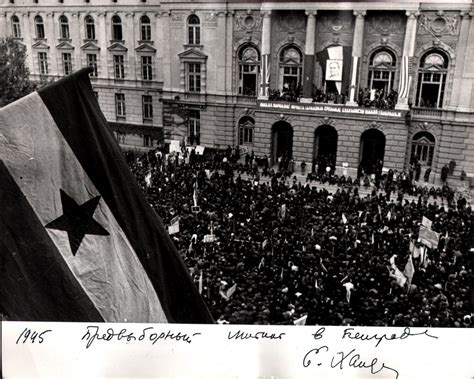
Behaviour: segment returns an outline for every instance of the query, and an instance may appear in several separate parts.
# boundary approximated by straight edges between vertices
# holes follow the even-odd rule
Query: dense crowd
[[[228,147],[227,151],[206,157],[192,153],[179,156],[158,151],[129,159],[129,164],[150,203],[167,225],[179,215],[179,232],[171,236],[214,317],[219,323],[246,324],[289,324],[306,315],[306,324],[467,327],[472,326],[470,301],[472,282],[470,255],[471,208],[464,199],[450,195],[449,206],[441,206],[450,190],[425,190],[402,177],[387,174],[372,180],[368,177],[352,178],[339,177],[332,172],[318,174],[309,168],[306,182],[299,181],[281,165],[273,171],[265,159],[248,156],[243,160],[236,149]],[[423,256],[413,254],[424,249],[417,238],[423,215],[432,221],[432,229],[440,234],[438,248],[426,249]],[[415,270],[411,282],[402,285],[394,274],[396,268],[403,271],[411,255]],[[320,182],[334,184],[335,191],[330,192]],[[407,192],[418,197],[407,199]]]

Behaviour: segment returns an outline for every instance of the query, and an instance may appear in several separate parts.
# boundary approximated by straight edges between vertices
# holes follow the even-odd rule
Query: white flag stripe
[[[333,46],[335,47],[330,47],[327,49],[329,58],[331,60],[342,60],[343,58],[343,47],[341,46]]]
[[[2,115],[7,125],[16,125],[15,129],[9,128],[2,128],[6,133],[0,137],[0,159],[4,160],[12,175],[40,220],[45,225],[61,216],[63,212],[60,194],[60,188],[80,205],[95,197],[100,195],[60,132],[48,110],[37,93],[33,93],[22,100],[5,108]],[[69,267],[106,322],[167,322],[156,293],[137,256],[105,201],[101,199],[92,217],[107,230],[110,236],[85,235],[74,257],[71,252],[67,232],[53,229],[46,229]],[[30,109],[25,112],[25,105]]]

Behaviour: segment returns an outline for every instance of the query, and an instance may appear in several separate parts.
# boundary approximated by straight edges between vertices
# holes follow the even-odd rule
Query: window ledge
[[[200,44],[183,44],[184,48],[188,49],[189,48],[196,48],[203,49],[204,47],[204,45]]]
[[[72,41],[72,39],[70,38],[59,38],[58,41],[61,42],[67,42],[71,43]]]
[[[118,116],[117,114],[116,119],[118,121],[124,121],[126,120],[126,116]]]
[[[152,40],[139,40],[137,41],[139,45],[146,44],[153,45],[154,43],[154,41]]]
[[[112,44],[116,43],[125,44],[125,40],[117,40],[114,39],[110,40],[111,45]]]
[[[86,39],[88,38],[84,39],[83,40],[84,44],[85,43],[89,42],[96,43],[97,45],[98,41],[97,39]]]

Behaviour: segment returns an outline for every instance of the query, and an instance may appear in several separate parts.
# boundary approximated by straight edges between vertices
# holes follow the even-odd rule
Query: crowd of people
[[[372,182],[368,177],[353,178],[309,170],[306,181],[298,180],[281,167],[273,169],[252,154],[243,159],[236,148],[229,147],[226,151],[202,156],[185,150],[180,154],[157,150],[138,157],[129,156],[128,163],[151,204],[166,225],[179,217],[179,231],[171,236],[212,314],[219,323],[244,324],[292,324],[304,318],[307,325],[358,325],[472,327],[470,299],[472,284],[472,272],[469,253],[471,245],[471,207],[464,199],[451,196],[450,206],[442,206],[450,188],[437,192],[415,186],[405,176],[389,173]],[[440,234],[437,248],[424,248],[418,237],[423,216],[432,221],[431,229]],[[413,264],[412,278],[402,285],[399,274],[411,259]],[[321,183],[328,183],[338,187],[331,192]]]
[[[383,89],[371,89],[365,88],[359,90],[358,103],[359,107],[375,107],[381,109],[394,109],[398,99],[398,92],[392,89],[388,93]]]
[[[393,89],[388,92],[382,89],[375,89],[361,88],[358,97],[357,102],[360,107],[373,107],[381,109],[394,109],[398,98],[398,93]],[[322,103],[327,103],[344,105],[347,101],[347,94],[330,91],[325,91],[314,86],[312,96],[313,102]],[[300,84],[296,88],[290,87],[286,88],[284,87],[282,91],[269,89],[269,100],[274,101],[299,102],[302,95],[302,88]]]

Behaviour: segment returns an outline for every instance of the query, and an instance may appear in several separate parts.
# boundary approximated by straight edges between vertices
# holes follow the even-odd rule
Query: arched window
[[[45,38],[45,34],[44,25],[42,17],[38,15],[39,16],[36,16],[34,20],[35,24],[36,34],[36,38],[40,39],[44,39]]]
[[[95,26],[94,19],[92,18],[93,17],[89,15],[85,17],[85,33],[86,39],[91,40],[95,40]]]
[[[239,145],[253,144],[254,134],[255,122],[253,118],[248,116],[243,116],[239,121]]]
[[[121,19],[119,16],[115,15],[112,18],[112,39],[117,41],[121,41],[122,39],[122,24]]]
[[[141,41],[151,41],[151,23],[149,17],[145,16],[140,17],[141,33],[140,35]]]
[[[14,38],[21,38],[21,34],[20,23],[19,18],[15,15],[11,17],[12,29],[12,34]]]
[[[257,86],[259,82],[260,64],[260,55],[257,49],[250,45],[246,45],[239,50],[238,58],[239,64],[239,76],[238,93],[243,95],[250,96],[256,96],[257,92]]]
[[[423,166],[431,166],[432,164],[435,144],[435,138],[431,133],[424,131],[415,134],[412,139],[411,159],[412,163],[415,159]]]
[[[188,19],[187,23],[188,27],[188,44],[193,45],[199,45],[200,43],[200,22],[199,18],[195,15],[191,15]]]
[[[382,91],[386,95],[392,90],[393,86],[396,64],[396,58],[394,53],[387,49],[376,50],[371,56],[369,63],[369,69],[368,86],[370,89]]]
[[[418,76],[418,82],[416,98],[416,105],[421,107],[438,108],[442,107],[444,95],[447,70],[449,62],[448,58],[444,52],[438,50],[434,50],[426,53],[421,57]]]
[[[69,39],[69,27],[68,20],[66,16],[63,15],[59,17],[60,31],[60,38],[63,39]]]
[[[279,59],[280,73],[280,88],[283,93],[288,92],[292,93],[296,93],[300,91],[302,83],[302,77],[303,59],[302,55],[300,51],[297,47],[290,45],[285,48],[281,51]]]

